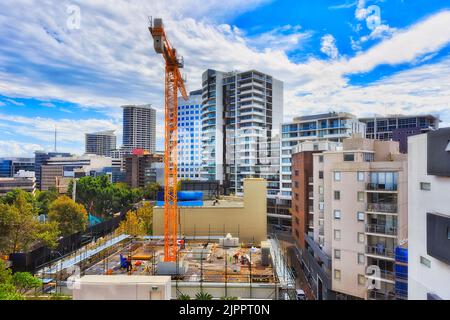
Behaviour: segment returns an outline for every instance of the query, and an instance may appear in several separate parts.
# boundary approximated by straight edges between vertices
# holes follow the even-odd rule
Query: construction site
[[[172,300],[186,295],[193,297],[200,292],[207,292],[217,299],[228,297],[244,299],[293,299],[295,295],[295,288],[294,281],[285,264],[283,257],[277,254],[279,250],[275,240],[264,241],[258,248],[249,244],[239,243],[239,239],[228,234],[224,237],[213,236],[196,239],[189,237],[181,240],[174,269],[168,271],[163,262],[164,258],[164,241],[162,237],[152,236],[137,238],[133,238],[126,235],[120,235],[108,240],[101,239],[81,250],[76,254],[65,257],[46,266],[36,273],[46,285],[48,290],[73,296],[75,290],[90,290],[84,286],[77,288],[77,281],[86,276],[95,276],[108,284],[108,290],[112,290],[112,286],[107,279],[113,280],[118,276],[141,276],[150,278],[164,275],[170,277],[171,292],[170,296]],[[121,282],[123,286],[127,281],[127,277],[123,277]]]

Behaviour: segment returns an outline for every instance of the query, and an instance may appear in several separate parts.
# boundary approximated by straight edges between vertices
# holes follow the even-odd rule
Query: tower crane
[[[154,44],[154,48],[157,54],[162,54],[165,61],[165,135],[164,180],[165,184],[164,191],[164,262],[176,262],[178,249],[177,238],[178,216],[177,193],[177,187],[178,181],[177,177],[178,135],[178,90],[184,99],[188,99],[184,82],[179,70],[185,66],[182,58],[177,56],[177,51],[171,45],[166,36],[164,26],[161,18],[155,18],[150,24],[149,30],[153,38]]]

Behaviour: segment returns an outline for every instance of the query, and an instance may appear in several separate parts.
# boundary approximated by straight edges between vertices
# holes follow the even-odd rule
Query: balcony
[[[395,254],[394,249],[390,248],[387,248],[382,245],[378,245],[374,246],[366,246],[366,254],[380,257],[384,257],[393,260],[395,260]]]
[[[314,193],[315,192],[311,191],[309,193],[309,198],[312,199],[314,198]]]
[[[396,297],[394,293],[392,292],[386,292],[375,290],[368,290],[368,300],[396,300]]]
[[[383,280],[391,283],[395,281],[395,273],[392,271],[380,269],[378,274],[367,275],[365,276],[369,279],[374,279],[383,281]]]
[[[376,203],[368,203],[367,206],[367,212],[371,212],[390,213],[397,213],[397,204]]]
[[[314,210],[313,206],[309,206],[308,208],[310,213],[313,213],[314,211]]]
[[[397,236],[397,227],[384,224],[366,224],[366,233],[372,233],[386,235],[393,236]]]
[[[397,184],[387,184],[371,183],[367,183],[366,186],[366,191],[385,192],[397,192],[398,187]]]
[[[325,212],[321,211],[319,213],[319,219],[324,219],[324,213]]]
[[[314,181],[313,177],[309,177],[308,179],[308,183],[311,184],[315,183],[314,182]]]

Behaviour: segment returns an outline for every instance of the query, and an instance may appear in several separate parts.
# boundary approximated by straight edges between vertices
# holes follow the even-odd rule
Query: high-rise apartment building
[[[400,152],[407,153],[407,140],[409,136],[412,136],[417,134],[429,132],[431,130],[435,130],[439,128],[439,118],[433,115],[429,114],[427,115],[398,115],[378,116],[358,119],[362,122],[366,123],[367,125],[366,137],[370,139],[375,139],[387,141],[391,140],[400,142]]]
[[[293,148],[300,143],[307,141],[314,141],[318,142],[323,141],[334,142],[338,143],[355,134],[365,135],[365,124],[359,121],[356,116],[349,113],[341,112],[331,112],[329,113],[298,117],[294,118],[292,122],[288,123],[283,123],[282,128],[281,163],[280,188],[278,198],[277,214],[271,218],[273,224],[290,224],[292,218],[290,214],[291,200],[294,196],[292,192],[292,169],[291,157]],[[319,143],[312,146],[318,151]]]
[[[279,173],[280,129],[283,116],[283,83],[269,75],[253,70],[242,72],[230,72],[226,73],[208,69],[203,75],[202,118],[203,177],[209,180],[218,180],[224,183],[225,191],[242,195],[243,179],[247,177],[258,177],[265,178],[268,182],[268,198],[274,199],[279,189]]]
[[[139,149],[143,149],[153,153],[156,148],[156,110],[149,105],[128,105],[122,106],[123,110],[123,148],[128,150]]]
[[[93,133],[89,133],[85,134],[85,153],[90,154],[102,155],[107,157],[111,156],[111,151],[116,149],[116,137],[114,133],[114,129],[109,131],[105,131]]]
[[[450,209],[448,196],[450,195],[450,128],[443,128],[436,131],[408,138],[408,181],[409,185],[408,224],[408,299],[419,300],[450,300]]]
[[[201,141],[202,137],[201,114],[201,100],[202,90],[199,90],[191,92],[190,91],[189,100],[185,101],[183,98],[179,98],[178,103],[178,177],[182,179],[200,179],[200,177],[202,166],[202,156]]]
[[[313,154],[313,207],[309,213],[314,221],[311,227],[313,234],[305,235],[305,249],[301,251],[302,264],[313,289],[318,299],[382,299],[397,298],[395,287],[396,280],[395,271],[395,251],[407,238],[407,156],[400,153],[398,142],[371,140],[358,136],[343,140],[343,149]],[[368,286],[374,281],[375,287]],[[373,270],[377,271],[372,275]]]

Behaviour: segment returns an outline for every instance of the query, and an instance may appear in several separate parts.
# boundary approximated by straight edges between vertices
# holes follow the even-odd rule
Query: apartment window
[[[365,241],[365,237],[364,233],[362,233],[358,232],[357,237],[358,243],[364,243]]]
[[[339,210],[334,210],[334,219],[340,220],[341,218],[341,211]]]
[[[364,212],[357,212],[357,221],[359,221],[364,222],[365,220],[365,216]]]
[[[321,202],[319,204],[319,210],[323,211],[324,209],[324,204],[325,203]]]
[[[299,208],[296,204],[295,206],[295,212],[298,213],[299,213]],[[298,218],[296,218],[297,223],[298,225]]]
[[[294,182],[295,188],[299,188],[299,182],[297,181]]]
[[[340,181],[341,179],[341,172],[337,171],[335,172],[334,173],[334,181]]]
[[[336,240],[340,240],[341,238],[341,230],[339,230],[335,229],[334,232],[334,239]]]
[[[364,275],[358,274],[358,285],[365,285],[366,283],[366,279]]]
[[[322,195],[324,194],[324,190],[323,186],[319,186],[319,194]]]
[[[344,153],[344,161],[347,162],[354,162],[354,160],[355,158],[353,153]]]
[[[429,183],[424,182],[420,182],[420,189],[426,191],[430,191],[431,189],[431,184]]]
[[[323,171],[319,171],[319,179],[323,179]]]
[[[365,176],[364,172],[357,172],[357,181],[363,182],[365,180]]]
[[[319,163],[323,163],[324,158],[323,155],[320,155],[319,158]]]
[[[341,279],[341,271],[337,269],[335,269],[334,272],[334,279],[339,280]]]
[[[357,201],[360,202],[364,202],[364,197],[365,199],[364,194],[364,192],[359,191],[357,194]]]
[[[299,176],[299,170],[295,170],[295,176]]]
[[[424,265],[429,268],[431,268],[431,261],[428,259],[422,256],[420,256],[420,263]]]
[[[358,253],[358,264],[364,264],[365,262],[365,255],[362,253]]]
[[[336,260],[340,260],[341,258],[341,250],[339,249],[334,249],[334,257]]]
[[[340,200],[340,191],[334,191],[334,200]]]

